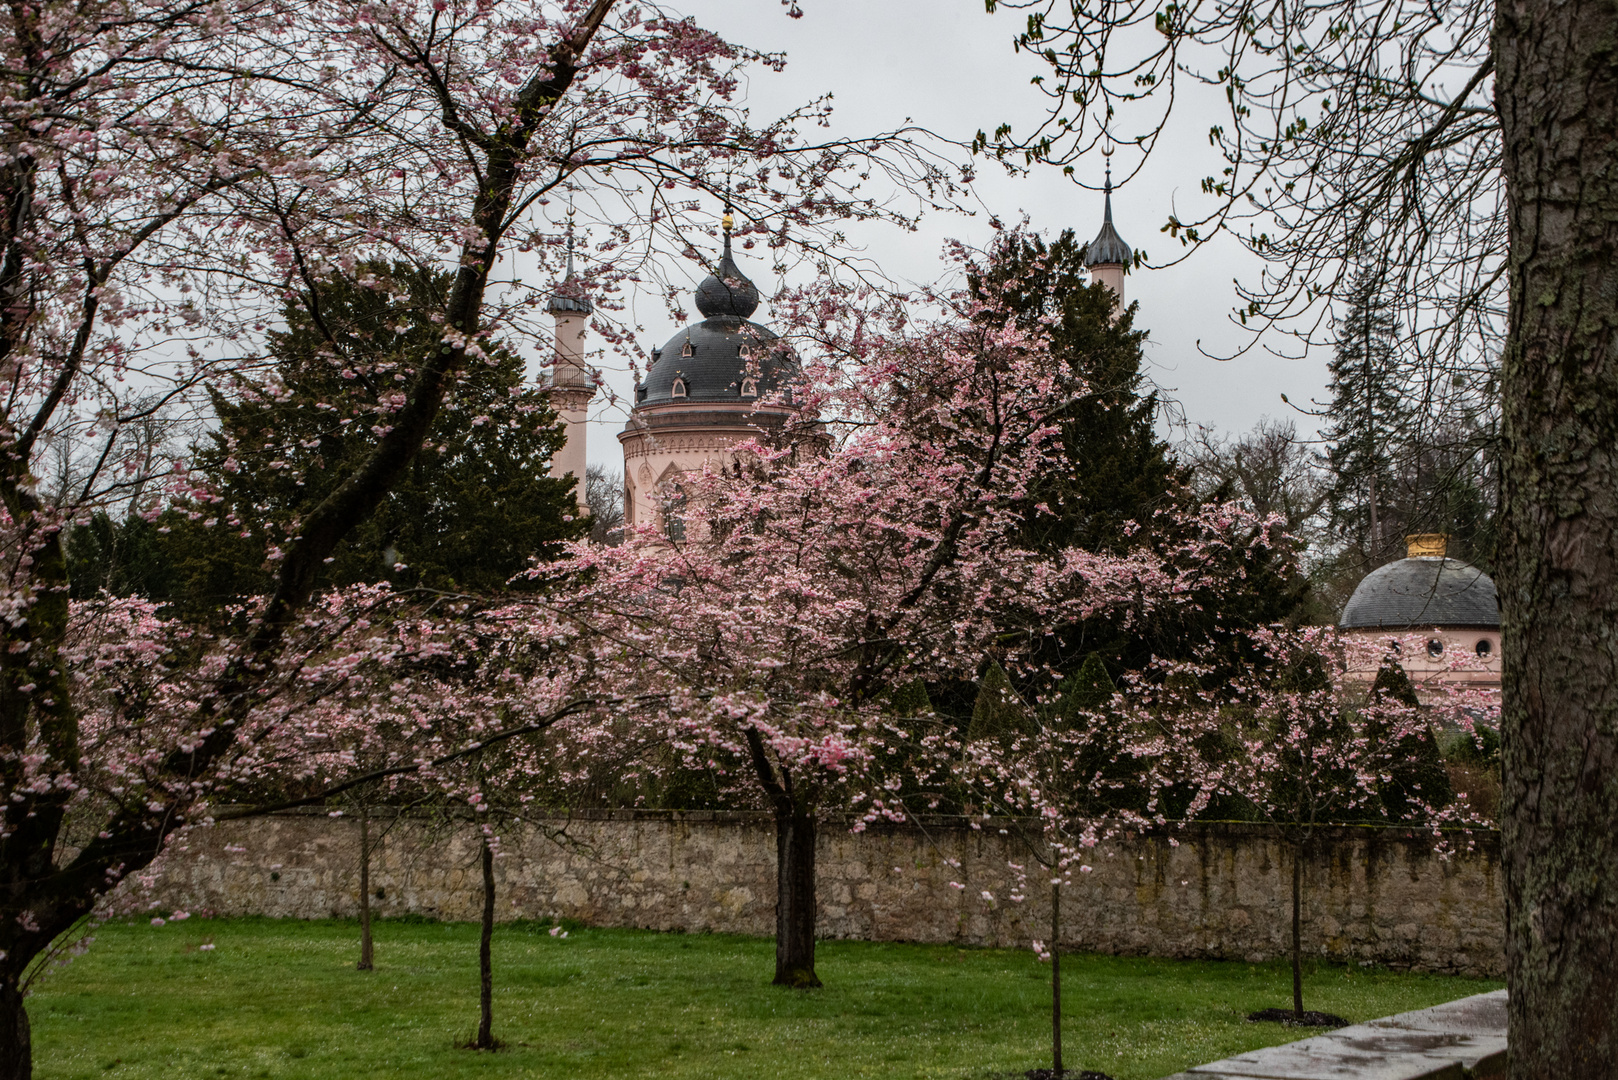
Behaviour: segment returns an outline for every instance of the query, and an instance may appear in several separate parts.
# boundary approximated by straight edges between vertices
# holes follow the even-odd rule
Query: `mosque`
[[[653,524],[666,531],[676,530],[679,483],[683,474],[733,467],[732,446],[780,431],[795,414],[791,382],[798,368],[776,333],[752,319],[760,304],[759,291],[734,260],[731,237],[734,221],[728,209],[723,219],[723,248],[719,262],[695,290],[695,304],[703,319],[679,330],[660,348],[654,349],[644,379],[636,386],[630,418],[617,437],[622,447],[625,526]],[[1478,568],[1446,557],[1443,536],[1412,536],[1408,557],[1375,570],[1358,585],[1338,621],[1347,636],[1383,639],[1404,649],[1399,658],[1419,690],[1430,694],[1441,683],[1459,683],[1491,690],[1500,686],[1500,623],[1495,584]],[[580,511],[586,510],[584,486],[588,408],[595,392],[595,378],[584,358],[584,335],[592,309],[590,301],[565,289],[551,296],[548,307],[555,319],[555,358],[552,367],[552,401],[566,425],[566,446],[553,460],[552,475],[577,477]],[[1124,305],[1124,278],[1134,254],[1112,223],[1110,167],[1104,184],[1104,223],[1086,251],[1086,265],[1094,280],[1112,290],[1118,308]],[[1414,635],[1427,638],[1419,649],[1401,644]],[[571,240],[567,278],[572,277]]]
[[[650,366],[635,391],[629,420],[617,437],[623,449],[625,526],[656,524],[668,530],[677,522],[665,519],[664,508],[676,500],[681,475],[733,466],[731,446],[780,431],[795,414],[791,383],[798,366],[776,334],[766,326],[750,320],[760,305],[760,292],[735,262],[730,238],[735,221],[728,209],[723,219],[723,248],[719,262],[695,290],[695,304],[703,319],[678,331],[665,345],[652,351]],[[566,445],[553,460],[552,475],[580,477],[577,495],[583,511],[588,409],[595,390],[595,378],[584,359],[584,335],[592,309],[590,301],[565,290],[552,295],[548,308],[554,317],[556,351],[551,373],[552,401],[566,426]],[[1106,177],[1104,223],[1088,250],[1086,265],[1095,279],[1110,288],[1123,306],[1125,268],[1134,255],[1112,224],[1110,168]],[[567,277],[573,277],[570,252]]]

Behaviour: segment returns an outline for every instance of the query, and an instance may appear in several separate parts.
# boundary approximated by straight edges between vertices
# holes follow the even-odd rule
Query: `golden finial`
[[[1414,534],[1406,537],[1407,545],[1407,557],[1412,558],[1424,557],[1445,558],[1447,549],[1447,536],[1443,534]]]

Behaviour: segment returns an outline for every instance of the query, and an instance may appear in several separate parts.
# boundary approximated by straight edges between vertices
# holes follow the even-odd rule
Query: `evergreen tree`
[[[1192,500],[1188,477],[1155,429],[1159,400],[1142,370],[1144,333],[1132,326],[1137,306],[1115,311],[1113,292],[1089,281],[1084,266],[1085,245],[1066,229],[1052,243],[1022,231],[1008,232],[999,242],[988,274],[973,275],[968,286],[989,308],[986,319],[1008,310],[1027,328],[1043,327],[1053,350],[1090,389],[1073,403],[1059,430],[1066,461],[1043,476],[1028,496],[1029,543],[1035,547],[1117,551],[1134,544],[1172,544],[1153,518],[1157,511]],[[1099,617],[1066,627],[1053,636],[1045,659],[1053,669],[1069,671],[1092,652],[1119,671],[1143,669],[1155,657],[1180,657],[1188,642],[1206,640],[1217,626],[1260,626],[1295,617],[1307,599],[1308,583],[1299,574],[1282,570],[1286,555],[1268,550],[1261,560],[1231,566],[1231,579],[1247,582],[1246,590],[1221,594],[1219,613],[1189,596],[1183,605],[1122,624]],[[1222,489],[1215,498],[1231,498],[1233,493]],[[1042,503],[1050,513],[1032,511]],[[1233,636],[1231,648],[1243,647]]]
[[[194,452],[193,473],[203,478],[216,497],[168,510],[153,528],[135,518],[115,529],[94,521],[78,543],[87,577],[116,592],[141,592],[205,618],[223,605],[267,591],[272,581],[273,547],[296,532],[297,524],[369,452],[394,400],[408,381],[407,357],[420,355],[443,335],[428,313],[442,309],[451,274],[398,265],[368,268],[381,287],[332,282],[322,289],[319,309],[292,302],[284,309],[285,330],[271,334],[272,368],[265,376],[210,390],[218,425]],[[432,436],[380,507],[338,546],[322,580],[326,587],[387,580],[398,586],[477,591],[498,590],[548,547],[586,532],[590,521],[577,513],[572,480],[550,478],[550,460],[566,437],[541,388],[525,383],[522,358],[497,344],[462,373],[433,426]],[[131,575],[114,556],[138,543],[155,543],[162,571]]]
[[[1336,324],[1338,343],[1331,365],[1331,399],[1322,412],[1326,462],[1331,476],[1328,492],[1328,531],[1334,551],[1316,563],[1316,579],[1324,594],[1342,602],[1366,572],[1404,555],[1404,536],[1415,533],[1438,533],[1448,537],[1448,555],[1488,568],[1493,564],[1497,494],[1494,465],[1495,431],[1492,378],[1475,393],[1456,376],[1420,378],[1412,362],[1401,356],[1397,320],[1383,301],[1375,274],[1362,272],[1354,284],[1349,313]]]
[[[1008,738],[1020,734],[1028,734],[1032,729],[1032,721],[1027,709],[1004,669],[997,660],[991,658],[979,683],[978,693],[967,729],[967,741]]]
[[[1430,727],[1423,731],[1404,734],[1388,754],[1390,765],[1378,792],[1386,819],[1394,822],[1420,819],[1418,807],[1423,804],[1436,808],[1447,807],[1455,798],[1436,737]],[[1387,701],[1413,709],[1420,705],[1415,688],[1403,666],[1391,658],[1379,670],[1369,694],[1372,704]],[[1380,725],[1372,724],[1368,733],[1372,738],[1380,739],[1386,736]]]
[[[1070,228],[1048,245],[1037,235],[1010,232],[1002,241],[990,276],[974,276],[969,283],[975,296],[1013,314],[1028,328],[1044,322],[1054,353],[1087,383],[1091,392],[1073,404],[1060,432],[1068,467],[1049,476],[1030,502],[1045,502],[1055,516],[1031,516],[1040,542],[1114,551],[1127,545],[1127,522],[1148,523],[1154,511],[1167,504],[1180,479],[1168,446],[1156,433],[1157,396],[1141,369],[1145,332],[1132,328],[1136,305],[1115,314],[1113,294],[1102,286],[1086,282],[1084,263],[1085,248]]]
[[[1396,547],[1401,524],[1388,522],[1386,508],[1393,492],[1392,473],[1400,445],[1408,440],[1409,428],[1397,366],[1397,323],[1383,299],[1378,278],[1371,271],[1361,271],[1353,286],[1349,312],[1335,324],[1337,346],[1328,368],[1330,399],[1323,414],[1327,422],[1322,431],[1332,478],[1328,499],[1332,529],[1369,569],[1381,564]]]

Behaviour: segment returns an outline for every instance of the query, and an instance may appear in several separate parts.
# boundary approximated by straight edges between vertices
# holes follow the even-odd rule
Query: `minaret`
[[[1085,266],[1090,269],[1093,280],[1109,287],[1116,296],[1115,311],[1121,311],[1125,305],[1124,274],[1133,257],[1132,249],[1117,233],[1112,221],[1110,153],[1106,160],[1104,221],[1100,231],[1086,249]]]
[[[596,389],[594,376],[584,361],[583,341],[589,318],[593,311],[593,303],[579,291],[565,288],[574,278],[573,253],[574,240],[570,223],[568,232],[566,274],[562,290],[552,294],[547,305],[555,320],[555,352],[551,373],[551,403],[566,424],[566,443],[553,459],[551,475],[558,478],[571,474],[576,480],[576,499],[581,513],[587,512],[586,483],[588,408]]]

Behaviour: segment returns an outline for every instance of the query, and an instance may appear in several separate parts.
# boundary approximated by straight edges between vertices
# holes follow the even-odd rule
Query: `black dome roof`
[[[678,331],[654,356],[654,361],[636,392],[636,406],[677,402],[753,401],[779,390],[798,369],[775,333],[762,325],[732,316],[711,317]],[[754,378],[756,394],[744,394],[744,380]],[[673,391],[676,379],[684,382],[684,396],[676,396]]]
[[[759,306],[759,292],[732,259],[730,236],[727,228],[722,256],[715,270],[697,288],[694,299],[705,320],[678,331],[662,348],[653,352],[653,362],[643,382],[636,387],[636,406],[682,402],[752,402],[778,391],[798,372],[796,362],[773,331],[747,319]],[[676,380],[683,384],[683,395],[674,394]]]
[[[1439,627],[1443,626],[1499,628],[1500,620],[1496,586],[1489,576],[1470,564],[1441,557],[1405,558],[1378,568],[1361,581],[1342,612],[1339,624],[1344,629],[1371,628],[1401,629],[1418,626]]]

